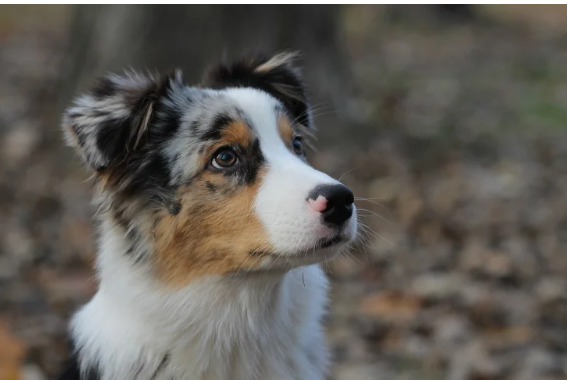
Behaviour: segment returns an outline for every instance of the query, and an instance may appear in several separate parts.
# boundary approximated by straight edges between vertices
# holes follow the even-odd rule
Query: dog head
[[[305,90],[297,70],[292,67],[292,54],[279,54],[272,57],[256,57],[212,68],[199,87],[184,85],[180,71],[159,77],[130,73],[106,76],[88,93],[79,97],[65,113],[63,123],[66,139],[79,153],[86,165],[95,172],[100,185],[102,217],[128,242],[129,250],[118,254],[132,255],[134,261],[144,261],[150,264],[160,278],[169,283],[183,284],[198,276],[227,274],[239,271],[284,270],[329,259],[355,237],[357,225],[353,194],[346,186],[307,165],[305,153],[313,127]]]

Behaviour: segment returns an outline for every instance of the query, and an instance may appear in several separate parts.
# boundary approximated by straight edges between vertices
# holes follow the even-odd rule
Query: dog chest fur
[[[132,267],[124,255],[118,253],[126,247],[120,236],[109,229],[101,237],[104,242],[97,263],[101,279],[101,286],[95,297],[76,314],[72,321],[72,334],[84,373],[94,369],[100,380],[136,379],[231,380],[263,380],[321,379],[327,362],[324,334],[319,323],[325,310],[327,279],[318,265],[297,268],[288,272],[228,277],[221,276],[197,281],[175,292],[163,289],[144,272],[148,269]]]

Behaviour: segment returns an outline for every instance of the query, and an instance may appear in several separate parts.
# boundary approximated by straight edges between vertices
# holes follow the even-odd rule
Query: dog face
[[[255,58],[220,66],[210,71],[201,87],[185,86],[178,71],[158,79],[133,73],[103,78],[91,92],[78,98],[65,114],[63,124],[67,141],[76,148],[87,165],[96,172],[100,185],[102,215],[115,232],[125,237],[129,250],[118,254],[131,255],[135,262],[145,261],[165,282],[181,285],[197,277],[211,274],[222,275],[240,271],[284,270],[325,260],[335,255],[356,233],[356,212],[351,191],[335,180],[309,166],[305,158],[305,148],[313,130],[304,88],[288,54],[282,54],[269,58]]]

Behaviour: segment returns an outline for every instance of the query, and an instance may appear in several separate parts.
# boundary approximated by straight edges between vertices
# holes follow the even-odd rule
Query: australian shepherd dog
[[[327,279],[319,264],[337,255],[356,237],[357,221],[353,194],[345,185],[308,165],[305,152],[315,131],[304,86],[292,59],[294,54],[283,53],[270,57],[253,57],[212,67],[199,85],[186,85],[179,70],[163,75],[147,75],[134,72],[105,76],[89,92],[79,96],[65,112],[63,123],[65,138],[95,176],[98,229],[98,251],[96,260],[97,292],[71,319],[70,336],[73,352],[61,380],[319,380],[325,377],[329,362],[322,323],[327,301]]]

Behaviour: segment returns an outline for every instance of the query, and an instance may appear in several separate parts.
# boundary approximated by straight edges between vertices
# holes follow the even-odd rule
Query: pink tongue
[[[322,212],[326,209],[327,205],[327,199],[321,195],[320,194],[316,200],[310,199],[309,198],[309,203],[315,212]]]

